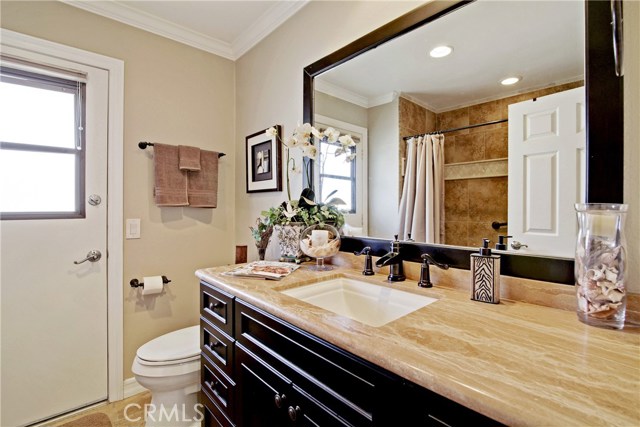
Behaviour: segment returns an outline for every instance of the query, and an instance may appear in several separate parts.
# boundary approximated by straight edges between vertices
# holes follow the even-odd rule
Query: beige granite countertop
[[[231,266],[197,270],[196,274],[199,278],[356,355],[474,410],[508,425],[559,426],[640,426],[640,329],[631,327],[620,331],[591,327],[578,322],[575,312],[503,299],[498,306],[471,301],[467,292],[443,287],[421,289],[412,281],[389,284],[383,274],[367,277],[348,267],[339,267],[330,272],[312,272],[304,266],[282,281],[237,278],[220,275]],[[372,327],[314,306],[283,294],[278,291],[338,276],[345,276],[436,298],[437,302],[380,327]]]

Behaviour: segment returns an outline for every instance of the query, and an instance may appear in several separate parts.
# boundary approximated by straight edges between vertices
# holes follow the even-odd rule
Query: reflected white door
[[[578,88],[515,104],[509,105],[509,159],[508,170],[509,178],[508,229],[513,241],[528,245],[519,251],[541,253],[554,256],[573,257],[577,228],[574,204],[584,200],[585,190],[585,88]]]
[[[1,254],[0,258],[1,316],[2,345],[1,350],[1,426],[22,426],[107,399],[107,137],[108,71],[48,57],[47,63],[65,69],[87,72],[85,138],[85,195],[81,203],[85,204],[85,217],[70,219],[1,220],[0,226]],[[95,262],[73,263],[85,258],[90,250],[100,250],[102,258]],[[99,195],[103,202],[95,205],[88,203],[90,195]]]

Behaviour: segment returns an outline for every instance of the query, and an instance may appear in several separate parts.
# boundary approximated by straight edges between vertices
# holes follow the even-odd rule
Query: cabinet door
[[[243,426],[267,426],[271,427],[284,426],[309,426],[352,426],[337,414],[320,403],[302,389],[291,383],[287,378],[249,351],[238,345],[236,349],[238,363],[239,393],[239,424]]]
[[[288,391],[290,387],[288,380],[254,358],[242,346],[236,345],[236,370],[238,401],[237,421],[239,426],[266,427],[289,426],[289,419],[287,411],[289,404]]]

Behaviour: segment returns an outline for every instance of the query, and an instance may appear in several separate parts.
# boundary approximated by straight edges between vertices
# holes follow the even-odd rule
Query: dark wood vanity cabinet
[[[205,426],[352,426],[413,426],[500,425],[487,418],[359,358],[268,313],[207,284],[202,281],[201,290],[202,403],[205,407]],[[222,300],[225,306],[218,306],[220,316],[211,316],[209,303]],[[228,335],[223,327],[232,331]]]
[[[236,387],[234,367],[234,360],[235,340],[233,336],[233,322],[234,296],[210,285],[205,282],[200,282],[200,314],[201,382],[201,402],[204,406],[203,410],[204,416],[203,426],[220,426],[229,427],[235,425],[235,417]]]

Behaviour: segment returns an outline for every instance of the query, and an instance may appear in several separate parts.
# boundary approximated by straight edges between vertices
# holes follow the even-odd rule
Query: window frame
[[[340,175],[327,174],[322,172],[323,167],[318,168],[318,189],[320,198],[322,198],[322,189],[323,177],[340,180],[349,181],[351,186],[351,209],[347,211],[347,210],[340,209],[341,212],[345,214],[356,214],[357,212],[356,188],[357,172],[356,164],[357,156],[348,164],[350,165],[349,169],[350,173],[349,177]],[[321,157],[323,155],[322,144],[326,144],[332,146],[341,147],[338,142],[333,143],[328,141],[320,141],[318,149]],[[356,154],[356,146],[346,148],[350,150],[350,154]],[[320,159],[321,163],[324,159]],[[322,202],[326,202],[323,199]]]
[[[73,154],[75,161],[75,210],[71,211],[13,212],[0,212],[0,220],[25,220],[48,219],[80,219],[86,217],[86,207],[84,202],[85,198],[86,142],[84,127],[86,123],[86,83],[74,80],[66,79],[14,68],[7,66],[0,66],[0,81],[48,90],[71,89],[75,94],[74,98],[75,108],[75,143],[73,148],[58,147],[35,144],[28,144],[5,141],[0,141],[0,155],[5,150],[41,153]]]

